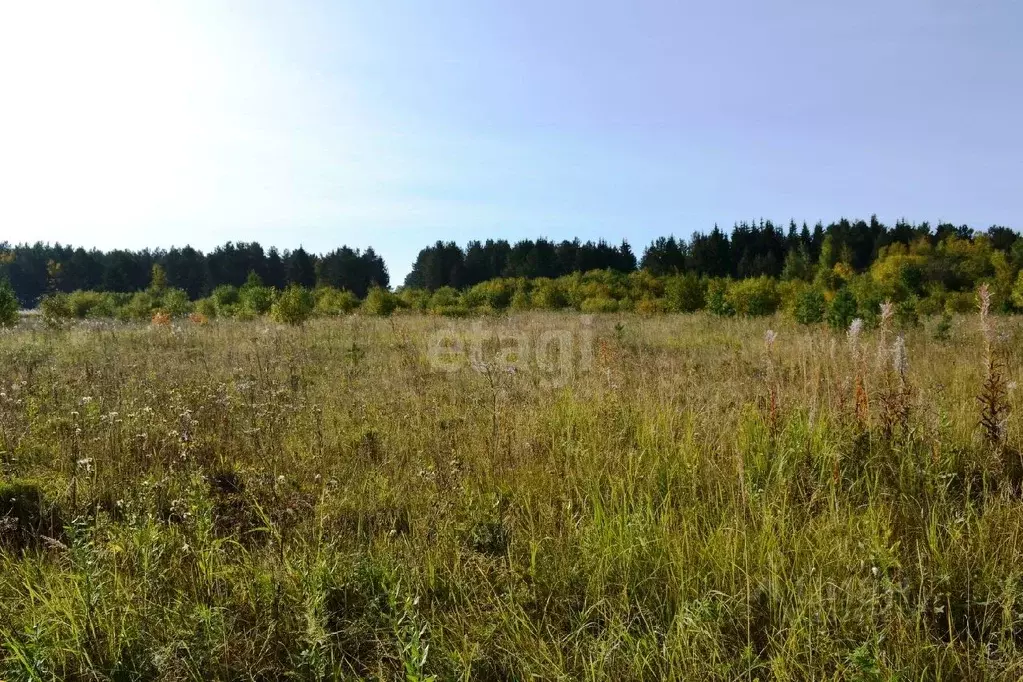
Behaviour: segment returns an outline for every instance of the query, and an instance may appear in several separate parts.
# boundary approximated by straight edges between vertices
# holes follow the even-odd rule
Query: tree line
[[[968,244],[981,237],[991,249],[1004,253],[1014,268],[1023,263],[1023,240],[1015,230],[997,225],[981,233],[963,225],[898,222],[892,227],[875,218],[798,226],[793,220],[785,227],[768,220],[736,223],[729,233],[717,227],[682,240],[673,236],[655,239],[638,259],[627,240],[615,245],[602,241],[527,239],[512,243],[504,239],[469,242],[464,249],[453,242],[440,241],[421,250],[404,282],[404,288],[432,291],[448,288],[462,290],[495,279],[555,279],[575,273],[598,271],[629,273],[641,270],[656,276],[692,274],[700,277],[742,279],[761,277],[809,280],[840,265],[853,273],[867,272],[892,246],[939,245],[952,238]],[[41,243],[13,245],[0,242],[0,278],[7,278],[22,306],[35,306],[44,294],[87,290],[130,293],[144,290],[149,285],[154,264],[166,274],[167,286],[184,292],[191,301],[206,298],[220,286],[242,287],[253,273],[269,288],[282,290],[292,283],[307,288],[324,287],[348,291],[361,299],[374,287],[389,288],[390,280],[384,260],[370,247],[364,251],[343,246],[325,254],[312,254],[300,247],[292,251],[265,250],[258,242],[230,242],[206,254],[189,246],[167,250],[93,250]],[[943,287],[955,291],[972,284],[939,263],[930,270],[940,269]],[[942,252],[936,251],[927,258],[940,260]]]
[[[281,253],[275,248],[265,249],[257,242],[229,242],[206,254],[189,246],[164,250],[114,250],[106,252],[56,244],[11,244],[3,241],[0,245],[0,278],[7,278],[22,306],[32,307],[46,294],[85,290],[130,293],[144,290],[149,286],[154,266],[159,266],[165,274],[167,286],[184,291],[192,301],[205,297],[221,286],[241,287],[252,272],[268,286],[279,289],[295,284],[308,288],[323,286],[350,291],[361,298],[374,286],[389,287],[389,275],[383,259],[370,247],[364,251],[343,246],[325,254],[311,254],[301,247]]]
[[[504,240],[470,241],[464,250],[452,242],[439,242],[421,250],[404,285],[433,291],[443,287],[460,289],[497,278],[557,278],[576,272],[607,270],[628,273],[639,268],[657,276],[690,273],[701,276],[743,279],[763,276],[774,277],[805,278],[811,269],[822,263],[827,269],[844,262],[856,272],[868,270],[885,247],[900,243],[907,246],[923,238],[935,245],[952,236],[971,241],[978,233],[969,227],[942,223],[933,228],[929,223],[912,224],[901,220],[890,228],[873,216],[869,221],[841,219],[826,226],[819,221],[813,228],[790,221],[786,229],[768,220],[735,223],[730,234],[716,226],[708,233],[695,232],[689,240],[669,236],[656,239],[647,247],[638,261],[627,241],[615,246],[601,242],[522,240],[513,245]],[[995,249],[1010,252],[1021,236],[1012,229],[994,225],[985,232]]]

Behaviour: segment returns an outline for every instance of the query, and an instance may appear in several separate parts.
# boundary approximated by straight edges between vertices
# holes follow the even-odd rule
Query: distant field
[[[1023,317],[992,317],[986,339],[978,315],[844,334],[796,325],[786,319],[527,313],[474,320],[409,315],[318,320],[294,329],[259,321],[133,325],[91,320],[56,330],[32,320],[0,337],[0,679],[369,679],[448,680],[1019,679],[1023,674],[1023,502],[1021,496]]]

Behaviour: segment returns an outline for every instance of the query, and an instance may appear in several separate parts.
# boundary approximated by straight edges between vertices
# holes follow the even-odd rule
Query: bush
[[[511,309],[517,311],[524,311],[532,309],[528,288],[524,285],[517,288],[511,299],[510,304]]]
[[[270,314],[272,319],[277,322],[294,326],[302,325],[312,314],[314,307],[314,302],[312,294],[309,290],[295,284],[292,284],[280,294],[272,305]]]
[[[858,309],[855,297],[851,291],[846,288],[842,288],[837,292],[828,309],[827,318],[828,324],[834,329],[839,331],[848,329],[852,322],[857,317]]]
[[[801,324],[807,325],[819,323],[824,320],[827,307],[824,295],[817,287],[811,287],[802,292],[797,298],[794,313],[794,317],[797,322]]]
[[[784,311],[794,316],[796,306],[800,297],[808,290],[812,288],[811,284],[799,279],[791,279],[787,280],[782,280],[777,283],[777,289],[779,297],[779,310]]]
[[[944,308],[944,300],[943,296],[927,296],[916,301],[916,311],[918,316],[931,316],[943,312]]]
[[[467,317],[471,315],[471,310],[466,306],[460,303],[457,304],[447,305],[436,307],[431,309],[434,314],[441,315],[447,317],[454,317],[458,318],[463,317]]]
[[[195,302],[194,307],[194,312],[207,320],[216,318],[219,312],[217,304],[215,300],[211,298],[204,298]]]
[[[381,287],[375,287],[370,289],[363,304],[363,310],[372,315],[385,316],[389,316],[398,306],[398,298],[391,292]]]
[[[431,296],[430,292],[424,289],[416,288],[403,287],[396,293],[397,301],[397,307],[420,312],[424,312],[428,310]]]
[[[459,304],[459,294],[457,290],[449,286],[438,288],[429,299],[428,309],[433,312],[439,312],[441,309],[455,306]]]
[[[275,292],[273,288],[257,285],[247,285],[238,292],[239,306],[254,315],[262,315],[270,311],[273,305]]]
[[[1011,298],[1013,303],[1017,309],[1023,310],[1023,270],[1021,270],[1018,275],[1016,282],[1012,290]],[[1019,243],[1023,243],[1021,239]]]
[[[636,302],[634,308],[635,312],[645,315],[651,315],[664,313],[668,312],[668,305],[664,298],[646,298]]]
[[[163,294],[159,305],[160,309],[173,317],[185,317],[191,310],[191,305],[186,292],[180,289],[166,289]]]
[[[684,313],[696,312],[704,307],[706,303],[707,289],[706,282],[694,273],[688,273],[684,275],[670,277],[665,284],[665,300],[668,310]]]
[[[128,303],[119,308],[116,312],[118,318],[124,321],[150,321],[156,305],[156,301],[150,292],[143,291],[134,293]]]
[[[0,327],[11,327],[16,325],[19,320],[19,313],[20,305],[9,282],[5,279],[0,280]]]
[[[726,299],[737,314],[748,316],[760,316],[772,314],[777,310],[780,300],[775,281],[767,276],[762,276],[757,278],[744,279],[733,283],[726,289]]]
[[[219,308],[224,308],[238,304],[240,300],[239,289],[233,286],[224,284],[217,287],[212,292],[211,297]]]
[[[974,292],[971,291],[967,292],[949,292],[946,297],[945,304],[945,311],[951,314],[968,314],[977,310],[977,298]]]
[[[72,316],[81,319],[113,316],[115,307],[109,295],[102,292],[78,290],[68,295],[68,302]]]
[[[904,326],[915,326],[919,324],[918,305],[919,301],[915,294],[903,301],[896,304],[895,311],[895,318],[898,323]]]
[[[317,315],[324,316],[341,316],[349,314],[359,306],[359,300],[352,292],[328,287],[317,289],[315,295],[316,300],[314,310]]]
[[[570,304],[569,298],[563,286],[559,281],[545,278],[541,279],[535,280],[531,297],[531,302],[534,308],[544,310],[559,310],[568,307]]]
[[[726,296],[728,288],[728,280],[724,279],[713,279],[708,282],[706,298],[706,307],[713,314],[721,316],[734,316],[736,311]]]
[[[45,296],[40,301],[39,306],[44,322],[51,325],[74,317],[69,300],[69,296],[63,292]]]
[[[619,308],[618,302],[613,299],[605,297],[592,297],[584,300],[580,307],[582,312],[591,314],[598,313],[611,313],[618,312]]]
[[[479,283],[468,290],[464,295],[465,303],[471,307],[489,307],[495,309],[502,309],[508,307],[516,290],[516,280],[505,278],[499,278]]]

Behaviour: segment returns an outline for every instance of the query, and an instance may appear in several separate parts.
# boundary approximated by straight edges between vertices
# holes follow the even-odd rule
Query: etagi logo
[[[542,386],[559,387],[568,384],[577,376],[590,370],[593,363],[594,335],[591,316],[582,316],[573,328],[553,328],[529,330],[516,330],[499,327],[485,327],[482,322],[476,322],[468,329],[447,328],[439,330],[430,335],[428,357],[432,370],[442,372],[456,372],[468,369],[486,374],[499,373],[515,374],[536,373]]]

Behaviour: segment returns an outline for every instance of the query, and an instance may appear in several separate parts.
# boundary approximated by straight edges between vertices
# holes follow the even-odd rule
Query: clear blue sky
[[[7,3],[0,10],[0,82],[5,83],[0,140],[0,239],[61,241],[103,248],[191,245],[207,249],[230,239],[322,251],[341,244],[377,248],[400,283],[420,247],[439,239],[463,242],[476,237],[627,238],[639,253],[652,238],[762,217],[785,221],[869,216],[1023,227],[1023,4],[1008,0],[974,3],[949,0],[839,3],[804,0],[717,2],[490,1],[188,0],[98,0],[88,3]]]

